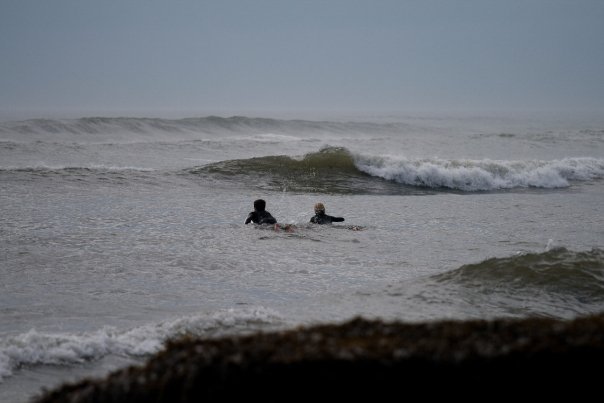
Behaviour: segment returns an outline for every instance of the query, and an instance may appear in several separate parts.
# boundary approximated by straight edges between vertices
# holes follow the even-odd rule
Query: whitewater
[[[45,388],[91,376],[101,376],[114,369],[141,362],[161,348],[166,340],[185,335],[212,337],[344,321],[357,316],[414,322],[447,319],[522,317],[570,318],[604,311],[604,120],[562,116],[477,116],[361,116],[311,120],[213,116],[178,119],[115,117],[86,117],[79,119],[34,119],[0,123],[0,401],[25,402]],[[243,224],[258,197],[267,200],[267,209],[281,224],[292,224],[292,232]],[[328,214],[345,217],[345,222],[321,227],[309,223],[314,203],[324,202]]]

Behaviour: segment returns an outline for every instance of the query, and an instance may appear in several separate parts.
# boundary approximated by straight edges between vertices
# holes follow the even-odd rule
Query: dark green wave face
[[[307,154],[299,159],[286,156],[269,156],[247,159],[223,161],[192,169],[189,173],[222,181],[234,181],[265,190],[298,192],[305,193],[352,194],[404,195],[415,194],[430,194],[434,192],[424,189],[403,185],[364,173],[355,166],[354,159],[347,149],[335,147],[327,147],[317,152]]]
[[[573,317],[581,314],[602,312],[604,308],[604,250],[574,251],[562,247],[539,253],[530,253],[501,258],[491,258],[475,264],[464,265],[452,271],[428,277],[420,282],[420,291],[415,297],[424,303],[428,301],[436,305],[442,304],[450,308],[469,312],[474,311],[480,316],[505,316],[520,317],[533,316],[556,317]]]
[[[564,248],[557,248],[546,252],[527,254],[504,258],[492,258],[479,263],[463,266],[456,270],[432,277],[437,281],[447,283],[453,283],[488,294],[492,294],[499,291],[510,293],[521,291],[533,293],[544,293],[575,298],[588,301],[604,301],[604,250],[598,249],[582,252],[570,251]]]

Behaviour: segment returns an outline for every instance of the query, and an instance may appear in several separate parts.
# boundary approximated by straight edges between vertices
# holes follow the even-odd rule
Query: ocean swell
[[[357,168],[353,154],[345,148],[337,147],[326,147],[317,152],[307,154],[301,157],[294,157],[282,155],[223,161],[188,170],[189,173],[199,177],[209,177],[225,182],[234,181],[267,190],[278,191],[347,194],[411,194],[413,190],[364,173]]]
[[[569,316],[580,314],[600,312],[604,309],[604,249],[593,249],[589,251],[574,251],[563,248],[555,248],[541,253],[529,253],[503,258],[493,258],[474,264],[465,265],[455,270],[434,276],[430,278],[441,291],[445,288],[452,294],[471,304],[486,309],[503,309],[509,313],[525,315],[549,315]]]
[[[506,288],[511,286],[516,289],[523,288],[545,287],[557,292],[566,292],[592,296],[604,300],[604,250],[599,249],[577,252],[561,247],[538,253],[530,253],[504,258],[493,258],[474,264],[465,265],[456,270],[432,277],[439,282],[453,282],[471,287],[488,285],[490,287],[500,285]]]

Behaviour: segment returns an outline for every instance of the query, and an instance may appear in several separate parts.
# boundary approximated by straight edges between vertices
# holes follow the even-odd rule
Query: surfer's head
[[[264,211],[265,209],[266,204],[265,200],[261,199],[258,199],[254,201],[254,209],[257,211]]]
[[[324,207],[323,203],[316,203],[314,206],[314,210],[316,214],[325,213],[325,205]]]

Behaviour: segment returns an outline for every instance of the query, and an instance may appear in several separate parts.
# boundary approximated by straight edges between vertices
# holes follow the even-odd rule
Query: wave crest
[[[568,158],[560,160],[546,161],[537,160],[523,161],[465,160],[419,159],[413,160],[382,157],[358,157],[356,162],[357,167],[367,174],[406,185],[433,188],[445,188],[470,192],[475,191],[489,191],[519,188],[560,188],[569,186],[569,181],[592,180],[604,177],[604,160],[593,158]]]

